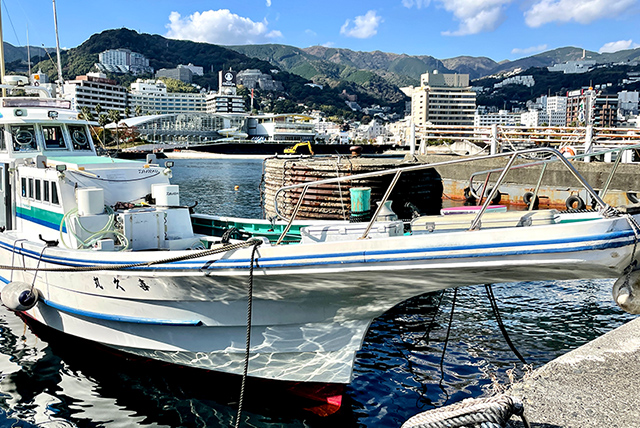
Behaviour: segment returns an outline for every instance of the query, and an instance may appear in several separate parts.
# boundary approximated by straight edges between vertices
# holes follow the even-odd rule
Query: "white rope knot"
[[[469,398],[455,404],[421,413],[412,417],[403,424],[401,428],[504,428],[513,415],[521,416],[525,428],[530,426],[524,416],[524,405],[518,398],[505,395],[499,395],[494,397],[475,399]]]

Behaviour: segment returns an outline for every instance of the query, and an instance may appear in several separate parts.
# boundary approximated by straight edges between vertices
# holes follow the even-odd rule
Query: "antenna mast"
[[[51,0],[53,1],[54,22],[55,28],[56,42],[57,56],[58,78],[58,89],[59,95],[63,95],[63,82],[61,61],[59,40],[58,31],[57,16],[55,0]]]
[[[2,33],[2,27],[1,10],[2,4],[1,0],[0,1],[0,82],[1,84],[4,80],[5,73],[4,48],[4,43]],[[2,90],[2,95],[5,96],[7,90],[3,89]]]

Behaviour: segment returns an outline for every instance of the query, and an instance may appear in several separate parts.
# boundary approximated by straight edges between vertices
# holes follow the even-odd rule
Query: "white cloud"
[[[316,37],[317,35],[318,34],[314,31],[310,29],[307,29],[304,31],[306,35],[313,37]]]
[[[628,10],[635,4],[637,0],[539,0],[530,9],[525,12],[525,22],[530,27],[539,27],[547,23],[554,22],[565,22],[574,21],[583,24],[588,24],[598,19],[616,17],[621,15]]]
[[[348,37],[353,37],[362,39],[371,37],[377,34],[377,28],[383,21],[381,17],[376,15],[376,11],[371,10],[362,16],[358,16],[354,19],[353,26],[349,18],[340,29],[340,33]]]
[[[546,44],[541,44],[543,45],[534,46],[526,48],[516,48],[512,49],[511,53],[514,54],[529,54],[534,53],[541,52],[547,49],[548,45]]]
[[[457,31],[444,31],[442,35],[457,36],[469,35],[484,32],[494,31],[506,18],[504,8],[513,0],[438,0],[444,9],[452,13],[461,22]]]
[[[266,19],[262,22],[255,22],[250,19],[232,13],[227,9],[198,12],[184,18],[177,12],[171,12],[169,19],[170,23],[165,26],[168,30],[166,36],[172,38],[227,45],[238,44],[252,44],[269,42],[273,39],[282,37],[282,32],[275,30],[269,31]]]
[[[425,8],[429,6],[430,2],[430,0],[402,0],[402,2],[403,6],[407,8],[411,8],[414,6],[418,9]]]
[[[266,0],[266,5],[267,7],[271,7],[272,3],[272,1],[270,0]]]
[[[640,47],[640,44],[635,43],[631,40],[619,40],[621,41],[610,42],[605,44],[599,49],[599,53],[611,53],[623,50],[632,49]]]

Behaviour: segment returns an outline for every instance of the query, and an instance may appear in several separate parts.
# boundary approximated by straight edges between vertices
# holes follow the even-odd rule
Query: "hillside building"
[[[421,86],[412,90],[412,120],[418,126],[423,126],[429,124],[436,126],[449,125],[458,125],[473,126],[476,103],[476,93],[470,90],[468,74],[441,74],[435,71],[431,73],[426,73],[421,75]]]
[[[129,106],[131,110],[135,110],[136,106],[140,106],[144,114],[166,114],[185,113],[206,112],[206,98],[205,94],[199,93],[180,93],[168,92],[165,83],[159,80],[145,80],[139,79],[131,85],[131,90],[129,96]]]
[[[99,62],[95,66],[102,72],[125,73],[131,73],[135,75],[145,73],[153,73],[153,68],[149,66],[149,60],[142,54],[126,49],[110,49],[99,54]]]
[[[63,86],[64,98],[70,100],[72,104],[72,108],[79,110],[83,107],[89,107],[93,115],[97,117],[95,106],[99,103],[104,113],[110,110],[116,110],[123,114],[127,104],[127,90],[123,87],[119,85],[113,80],[109,79],[103,73],[87,73],[87,75],[80,76],[76,76],[75,80],[66,81]]]
[[[237,73],[237,84],[245,86],[248,89],[259,89],[267,91],[283,91],[283,85],[281,82],[274,80],[271,75],[262,73],[259,69],[247,69]]]
[[[192,72],[190,68],[183,66],[179,66],[172,69],[161,69],[156,72],[155,76],[156,78],[165,77],[170,78],[181,81],[187,83],[191,83],[192,79],[194,73]]]

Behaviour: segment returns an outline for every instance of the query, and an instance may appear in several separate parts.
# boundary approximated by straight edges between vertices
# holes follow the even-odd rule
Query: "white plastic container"
[[[104,213],[104,191],[100,188],[82,188],[77,190],[77,195],[78,213],[80,216],[89,215],[98,215]]]
[[[170,206],[180,206],[179,191],[179,185],[170,185],[166,184],[164,185],[155,185],[152,190],[156,201],[156,205],[165,207]]]

